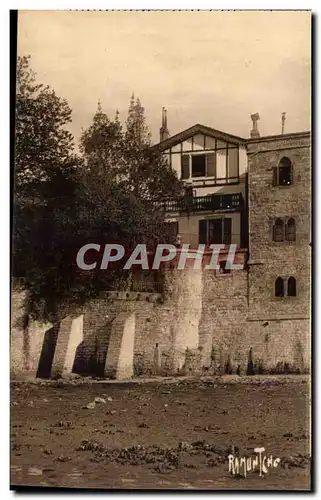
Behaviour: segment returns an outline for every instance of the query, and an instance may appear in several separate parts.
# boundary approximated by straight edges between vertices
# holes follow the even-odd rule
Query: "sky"
[[[281,113],[286,112],[285,132],[297,132],[310,129],[310,13],[302,11],[189,11],[185,12],[145,11],[19,11],[18,28],[18,55],[31,55],[31,66],[37,74],[37,82],[51,85],[59,96],[66,98],[73,112],[73,120],[70,129],[78,141],[82,129],[90,125],[99,99],[105,112],[112,118],[119,109],[121,121],[126,118],[130,97],[133,92],[139,97],[146,111],[146,118],[152,134],[152,142],[158,142],[162,105],[167,108],[169,132],[173,135],[197,123],[243,137],[249,137],[251,126],[250,115],[259,111],[260,119],[258,126],[261,136],[281,133]]]

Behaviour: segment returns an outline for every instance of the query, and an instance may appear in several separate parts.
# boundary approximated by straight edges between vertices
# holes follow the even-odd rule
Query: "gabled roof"
[[[202,134],[208,136],[231,143],[239,145],[246,145],[246,139],[223,132],[200,124],[196,124],[189,128],[151,147],[151,151],[163,151],[184,141],[198,134]]]

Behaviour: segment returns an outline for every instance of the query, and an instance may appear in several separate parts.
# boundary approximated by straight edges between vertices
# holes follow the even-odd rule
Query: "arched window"
[[[282,278],[280,277],[278,277],[275,282],[275,296],[278,297],[283,297],[284,295],[284,282]]]
[[[293,218],[289,218],[285,226],[285,240],[290,241],[295,241],[296,239],[296,232],[295,221]]]
[[[284,241],[284,225],[283,220],[278,218],[275,222],[273,228],[273,240],[278,242],[283,241]]]
[[[296,279],[294,277],[290,277],[288,280],[287,293],[288,296],[296,296]]]
[[[280,161],[278,167],[278,184],[281,185],[288,185],[292,184],[292,164],[291,160],[287,157],[283,157]]]

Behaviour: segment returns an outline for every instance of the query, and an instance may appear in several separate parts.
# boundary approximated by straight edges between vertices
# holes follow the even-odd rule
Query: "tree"
[[[29,310],[36,318],[57,322],[59,317],[69,309],[120,283],[124,278],[124,273],[118,269],[108,272],[97,269],[91,272],[82,271],[76,265],[76,255],[83,245],[94,242],[102,245],[113,242],[122,243],[129,251],[138,243],[146,243],[152,247],[158,242],[171,243],[173,237],[165,221],[165,211],[158,201],[180,196],[181,184],[176,175],[161,157],[150,152],[150,137],[145,121],[144,111],[138,99],[131,104],[124,129],[120,122],[118,112],[112,120],[103,111],[99,102],[91,127],[81,133],[80,152],[77,158],[73,150],[73,138],[66,128],[71,119],[71,110],[65,100],[58,97],[52,89],[37,84],[27,57],[18,60],[17,89],[13,248],[13,273],[17,276],[24,276],[29,292]]]
[[[70,201],[73,197],[74,189],[73,174],[78,161],[73,152],[73,136],[64,128],[71,120],[71,110],[66,101],[56,95],[50,87],[38,84],[29,63],[30,57],[19,57],[17,67],[14,174],[13,219],[12,270],[13,276],[24,277],[30,294],[29,303],[30,312],[39,315],[39,304],[44,303],[44,316],[50,316],[49,310],[55,312],[56,298],[59,303],[59,288],[53,283],[57,282],[58,270],[65,261],[63,244],[66,234],[66,220],[71,218],[72,208]]]
[[[18,57],[17,73],[16,111],[15,134],[15,178],[17,193],[19,194],[19,188],[25,184],[29,185],[34,182],[38,184],[45,181],[50,181],[52,177],[62,170],[73,166],[75,159],[72,154],[73,146],[73,136],[65,127],[71,120],[71,110],[66,100],[58,97],[50,87],[35,83],[35,74],[29,66],[30,57]]]
[[[126,122],[126,130],[125,135],[126,143],[131,151],[135,152],[141,148],[146,147],[148,148],[151,144],[151,136],[147,126],[146,127],[145,111],[144,107],[141,105],[139,97],[135,100],[134,94],[132,94],[129,106],[127,119]]]
[[[119,122],[117,112],[115,119],[111,120],[102,110],[100,103],[94,116],[92,125],[82,133],[80,148],[83,156],[84,168],[78,171],[80,189],[78,196],[82,200],[79,204],[81,212],[78,216],[83,220],[82,227],[87,227],[83,234],[84,242],[90,233],[91,240],[101,244],[115,242],[120,243],[128,249],[133,249],[137,243],[146,243],[152,250],[158,242],[174,243],[173,236],[165,220],[165,210],[157,201],[176,198],[181,193],[181,184],[175,173],[161,156],[152,155],[150,151],[150,136],[145,123],[144,110],[138,101],[132,97],[124,130]],[[99,269],[90,273],[90,283],[97,289],[108,289],[112,281],[114,286],[125,277],[123,272],[103,272]]]
[[[153,154],[150,152],[151,140],[151,136],[146,125],[145,112],[144,108],[141,104],[139,98],[135,99],[134,93],[132,95],[129,107],[124,138],[125,139],[123,148],[129,175],[128,181],[137,196],[147,199],[152,199],[156,201],[175,199],[181,194],[182,188],[182,184],[178,181],[177,176],[173,169],[169,166],[166,159],[159,154]]]
[[[150,135],[145,122],[144,109],[141,105],[139,99],[134,100],[134,94],[131,99],[124,131],[119,122],[117,112],[114,120],[110,120],[99,104],[93,119],[93,123],[81,136],[81,150],[83,155],[84,169],[78,171],[81,177],[81,183],[86,193],[86,200],[92,199],[95,203],[95,216],[107,221],[114,217],[114,225],[121,227],[133,238],[135,234],[139,236],[140,242],[163,239],[167,238],[164,210],[158,202],[179,198],[182,191],[182,184],[178,179],[176,174],[161,155],[150,152]],[[129,227],[128,219],[133,224]]]

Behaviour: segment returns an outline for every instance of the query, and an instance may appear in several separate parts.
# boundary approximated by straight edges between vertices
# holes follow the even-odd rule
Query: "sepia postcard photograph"
[[[11,177],[10,482],[10,490],[71,491],[95,490],[106,491],[312,491],[312,399],[311,267],[312,262],[311,69],[311,10],[104,10],[11,10]]]

